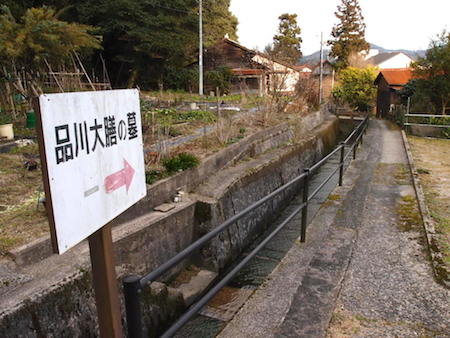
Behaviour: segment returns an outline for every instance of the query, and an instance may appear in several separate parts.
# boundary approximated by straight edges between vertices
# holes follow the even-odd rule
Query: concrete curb
[[[412,155],[410,145],[403,129],[401,132],[404,146],[406,151],[407,157],[412,179],[418,202],[419,208],[423,223],[429,252],[431,257],[432,268],[436,281],[450,289],[450,273],[446,265],[443,261],[441,252],[438,244],[437,237],[440,235],[436,233],[433,220],[430,215],[426,202],[424,193],[420,181],[419,175],[416,169]]]

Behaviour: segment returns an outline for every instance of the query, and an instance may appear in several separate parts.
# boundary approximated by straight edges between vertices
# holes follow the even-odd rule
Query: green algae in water
[[[200,315],[198,315],[193,319],[188,322],[181,330],[179,330],[175,336],[177,338],[209,338],[216,337],[218,333],[222,330],[225,325],[225,323],[219,320],[212,318]]]

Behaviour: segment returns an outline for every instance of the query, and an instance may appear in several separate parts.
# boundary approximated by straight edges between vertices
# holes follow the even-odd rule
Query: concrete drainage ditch
[[[266,134],[264,139],[243,140],[248,143],[235,148],[228,156],[228,162],[216,156],[207,166],[190,173],[183,173],[172,182],[160,182],[154,191],[155,195],[129,212],[128,221],[123,218],[117,220],[113,233],[118,279],[131,272],[139,273],[153,269],[222,221],[293,177],[306,167],[323,157],[337,142],[339,125],[337,118],[314,115],[314,128],[305,128],[305,136],[297,143],[292,143],[292,133],[281,128]],[[76,336],[96,335],[95,307],[90,282],[90,266],[86,244],[82,243],[66,255],[45,257],[36,263],[30,257],[23,265],[7,261],[0,264],[2,279],[0,311],[0,336],[59,336],[63,335]],[[292,190],[255,214],[236,224],[232,231],[218,238],[198,253],[192,260],[184,262],[178,269],[169,273],[163,280],[173,280],[180,271],[193,264],[201,267],[201,273],[195,277],[192,285],[188,280],[175,288],[156,282],[143,296],[144,321],[150,335],[157,335],[180,313],[196,294],[201,293],[214,278],[232,264],[276,219],[281,209],[293,199],[298,191]],[[216,327],[233,312],[228,309],[230,302],[237,306],[243,302],[262,279],[265,271],[270,272],[270,267],[276,265],[282,252],[269,248],[257,261],[259,265],[252,267],[259,273],[242,275],[234,284],[224,290],[220,300],[205,309],[207,327]],[[184,190],[193,192],[174,208],[165,213],[144,211],[165,201],[172,185],[178,187],[184,182]],[[295,239],[295,233],[292,229],[283,235],[281,248],[292,244]],[[217,171],[216,175],[205,175],[209,171]]]

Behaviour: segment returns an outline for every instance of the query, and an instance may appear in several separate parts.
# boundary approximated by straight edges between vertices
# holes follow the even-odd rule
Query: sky
[[[388,49],[408,49],[412,50],[427,49],[430,39],[434,38],[445,29],[450,30],[450,0],[359,0],[366,27],[366,41]],[[333,26],[337,21],[334,13],[342,0],[231,0],[230,10],[239,20],[238,32],[239,42],[249,48],[263,50],[266,45],[272,42],[273,37],[277,30],[279,21],[277,17],[284,13],[297,14],[297,21],[302,31],[301,36],[303,40],[302,51],[304,55],[308,55],[320,49],[320,33],[323,32],[324,41],[328,40]]]

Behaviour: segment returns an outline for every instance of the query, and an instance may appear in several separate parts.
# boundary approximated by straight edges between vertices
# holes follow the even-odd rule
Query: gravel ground
[[[409,180],[394,170],[385,170],[374,173],[364,207],[364,215],[360,226],[357,230],[357,239],[351,260],[345,275],[328,331],[328,337],[450,337],[450,316],[449,291],[434,281],[424,242],[422,226],[413,215],[418,212],[415,204],[409,212],[411,216],[406,221],[411,223],[406,229],[403,225],[405,213],[404,201],[414,194]],[[370,150],[374,157],[380,157],[379,167],[384,168],[395,165],[399,168],[405,164],[400,133],[387,127],[387,122],[375,121],[375,130],[372,137],[374,142]],[[383,146],[377,147],[380,142]]]
[[[346,337],[450,337],[450,291],[434,281],[428,255],[424,233],[400,132],[395,126],[386,121],[372,120],[356,161],[352,162],[344,177],[344,186],[336,188],[332,195],[340,198],[324,206],[308,228],[308,237],[306,245],[294,245],[265,283],[254,294],[222,331],[219,337],[325,337],[329,338]]]

